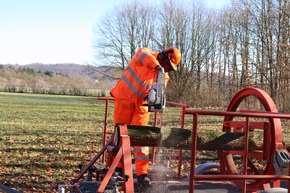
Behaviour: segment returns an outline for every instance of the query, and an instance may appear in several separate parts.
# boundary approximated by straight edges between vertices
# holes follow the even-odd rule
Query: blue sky
[[[103,0],[0,0],[0,64],[25,64],[37,62],[42,63],[64,63],[71,62],[81,64],[88,64],[92,59],[92,50],[91,46],[92,42],[93,34],[92,30],[98,20],[107,10],[111,9],[117,4],[118,0],[107,0],[106,4]]]
[[[0,64],[18,64],[20,65],[34,63],[66,63],[91,64],[93,60],[93,55],[92,42],[94,34],[93,29],[99,19],[108,11],[112,9],[123,1],[117,0],[0,0]],[[208,0],[210,6],[217,2],[223,2],[229,0]]]

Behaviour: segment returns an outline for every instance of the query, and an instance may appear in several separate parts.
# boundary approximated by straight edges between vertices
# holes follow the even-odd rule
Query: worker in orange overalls
[[[128,125],[135,125],[146,126],[148,125],[149,117],[148,106],[143,105],[149,103],[146,99],[152,86],[156,81],[157,75],[159,70],[164,70],[165,74],[165,86],[169,80],[168,71],[176,71],[181,58],[180,51],[176,48],[167,48],[161,52],[154,52],[148,48],[139,48],[133,57],[128,66],[115,86],[110,92],[111,96],[115,98],[114,107],[114,126],[118,123],[124,123]],[[134,146],[134,152],[137,180],[140,184],[150,184],[150,180],[147,175],[148,174],[149,156],[149,148],[147,147]],[[120,171],[122,166],[120,163],[118,166]]]

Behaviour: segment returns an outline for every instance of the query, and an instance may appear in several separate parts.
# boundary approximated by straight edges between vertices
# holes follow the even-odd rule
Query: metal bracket
[[[290,162],[290,159],[289,154],[286,150],[282,149],[278,149],[276,150],[276,154],[272,159],[273,165],[275,169],[275,174],[282,174],[283,171],[281,171],[285,168],[287,168]]]

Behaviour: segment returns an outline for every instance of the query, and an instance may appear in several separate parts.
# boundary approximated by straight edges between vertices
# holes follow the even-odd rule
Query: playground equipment
[[[290,119],[290,114],[279,113],[273,101],[269,95],[261,89],[253,88],[245,88],[240,91],[234,96],[225,112],[219,111],[207,111],[190,109],[187,105],[170,102],[166,104],[182,107],[180,128],[183,128],[185,123],[185,117],[192,115],[193,119],[192,124],[192,140],[190,174],[187,181],[180,178],[180,173],[182,157],[182,149],[180,149],[179,158],[178,174],[174,177],[165,181],[160,180],[148,189],[140,189],[134,179],[130,148],[131,144],[127,129],[131,127],[123,124],[117,124],[113,132],[108,132],[108,109],[109,101],[114,99],[104,97],[98,99],[106,102],[104,130],[104,146],[96,156],[81,170],[80,174],[71,180],[70,184],[60,186],[59,192],[66,192],[67,190],[71,192],[120,192],[128,193],[147,192],[190,192],[199,191],[195,188],[195,184],[199,181],[230,181],[234,183],[235,188],[244,193],[249,192],[253,193],[261,191],[266,192],[289,192],[290,188],[290,159],[289,154],[282,141],[282,132],[281,119]],[[219,159],[219,163],[205,163],[196,167],[197,152],[198,148],[197,143],[198,128],[200,116],[220,116],[224,117],[222,132],[242,133],[244,138],[244,143],[243,148],[234,150],[222,149],[217,149]],[[259,103],[263,110],[247,109],[240,109],[239,106],[249,98],[250,96]],[[249,147],[249,140],[252,135],[261,136],[262,143],[260,147],[253,149]],[[114,170],[120,160],[123,164],[122,176]],[[206,173],[212,168],[218,168],[220,173]],[[174,183],[176,189],[167,188],[170,181]],[[95,180],[89,177],[93,170],[96,174]],[[286,189],[281,187],[281,181],[288,183]],[[157,112],[155,112],[154,125],[156,127]],[[154,161],[155,152],[153,146],[152,157]],[[108,142],[106,143],[107,135],[111,136]],[[87,180],[83,180],[86,173],[87,175]],[[102,158],[102,161],[97,161]]]

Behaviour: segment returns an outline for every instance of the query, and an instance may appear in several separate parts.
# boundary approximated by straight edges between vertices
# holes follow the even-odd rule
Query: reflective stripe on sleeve
[[[145,153],[149,152],[149,147],[136,147],[135,149],[134,147],[134,152],[147,152]]]
[[[150,89],[149,85],[148,85],[140,80],[138,76],[136,74],[129,65],[126,70],[127,70],[137,83],[139,85],[143,88],[143,89],[148,90]],[[144,100],[146,97],[146,95],[139,91],[138,90],[129,80],[125,75],[123,72],[122,77],[122,78],[132,91],[140,97],[142,97]]]
[[[145,156],[144,155],[140,156],[135,156],[135,160],[149,160],[149,156]]]
[[[143,65],[144,65],[143,62],[144,58],[149,55],[147,54],[149,53],[145,52],[141,55],[140,59],[140,63]]]
[[[137,64],[139,61],[138,60],[139,54],[140,54],[142,50],[139,50],[136,54],[136,59],[135,57]]]
[[[132,91],[140,97],[145,98],[146,96],[142,93],[137,90],[127,78],[123,73],[122,76],[122,77],[125,82],[129,87]]]
[[[143,62],[144,58],[150,54],[149,52],[145,50],[139,50],[136,55],[136,62],[140,63],[140,64],[144,65]],[[138,60],[140,52],[141,54],[142,52],[143,51],[143,54],[141,55],[139,60]]]
[[[138,84],[142,87],[147,90],[151,89],[150,88],[147,84],[141,81],[136,74],[132,69],[129,65],[129,67],[127,69],[133,77]]]

